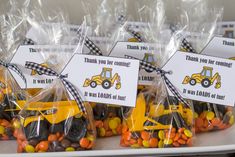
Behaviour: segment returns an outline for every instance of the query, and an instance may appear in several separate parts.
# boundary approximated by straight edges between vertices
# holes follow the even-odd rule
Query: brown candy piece
[[[69,140],[65,139],[64,138],[61,142],[61,146],[65,148],[69,147],[71,144],[71,142]]]

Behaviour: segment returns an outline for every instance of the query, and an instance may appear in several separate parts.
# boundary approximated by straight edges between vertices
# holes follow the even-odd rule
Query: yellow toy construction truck
[[[98,85],[101,85],[104,89],[108,89],[112,87],[116,81],[116,87],[115,87],[117,90],[121,88],[120,76],[116,73],[116,74],[112,76],[112,68],[108,68],[104,67],[102,71],[99,75],[94,76],[90,79],[87,78],[84,83],[83,87],[86,87],[91,86],[89,87],[94,88]]]
[[[82,118],[82,113],[79,109],[75,101],[71,101],[65,100],[67,101],[44,102],[34,102],[27,104],[26,108],[22,111],[21,115],[21,122],[24,128],[27,140],[34,139],[43,140],[47,138],[49,134],[59,132],[65,134],[66,138],[74,142],[76,142],[86,135],[87,129],[87,124],[86,119]],[[25,102],[24,100],[16,102],[21,106],[24,106]]]
[[[131,131],[152,130],[156,130],[169,129],[171,128],[171,124],[173,123],[171,118],[173,118],[177,126],[186,125],[191,123],[187,122],[187,124],[182,124],[183,122],[182,118],[186,118],[187,117],[190,122],[190,117],[193,118],[193,111],[189,109],[184,109],[182,105],[183,104],[175,105],[169,105],[168,109],[165,108],[163,104],[158,105],[154,105],[152,102],[149,106],[149,112],[146,113],[146,104],[145,99],[143,94],[140,94],[137,99],[136,107],[133,109],[131,114],[127,119],[127,124],[130,130]]]
[[[183,84],[188,84],[188,83],[193,86],[197,84],[198,83],[199,83],[205,88],[207,88],[214,84],[215,80],[216,81],[215,88],[217,89],[221,87],[221,75],[220,77],[219,73],[215,73],[213,76],[212,70],[213,72],[213,68],[205,66],[204,66],[202,71],[201,72],[201,73],[192,74],[192,76],[191,77],[187,76],[184,79],[182,83]]]

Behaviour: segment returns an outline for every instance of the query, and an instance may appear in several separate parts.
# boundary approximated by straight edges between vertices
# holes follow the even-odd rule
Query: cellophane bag
[[[222,17],[223,11],[222,7],[218,6],[209,6],[208,1],[198,0],[191,3],[186,1],[181,3],[183,10],[185,10],[188,15],[189,25],[186,33],[185,38],[190,44],[195,53],[200,53],[202,50],[213,37],[216,36],[219,31],[217,25],[217,23],[221,21]],[[193,101],[193,103],[195,114],[195,132],[205,132],[225,129],[229,127],[234,124],[234,107],[228,106],[197,101]],[[219,88],[220,84],[220,80],[219,76],[214,75],[213,71],[211,71],[212,76],[207,76],[203,75],[210,69],[203,69],[201,73],[201,77],[207,77],[211,80],[212,78],[215,79],[215,88]],[[190,78],[189,82],[185,81],[190,84],[195,78]],[[185,50],[191,52],[193,51],[187,50]]]
[[[23,106],[17,103],[18,100],[25,100],[27,97],[25,90],[20,88],[13,77],[11,73],[19,73],[18,68],[14,65],[9,63],[17,49],[24,39],[24,37],[28,28],[26,23],[26,19],[21,15],[24,15],[24,11],[20,8],[10,7],[10,10],[6,13],[0,16],[0,53],[1,57],[0,58],[1,62],[0,69],[0,140],[8,140],[15,139],[16,135],[14,130],[20,126],[18,121],[15,121],[16,116]]]
[[[193,110],[192,106],[191,101],[185,100],[182,102],[175,97],[168,94],[165,82],[165,77],[161,77],[161,75],[156,72],[156,76],[152,86],[148,86],[141,90],[138,94],[136,102],[136,107],[131,109],[127,112],[123,113],[124,119],[122,132],[120,144],[125,147],[142,148],[155,148],[176,147],[193,146],[194,130]],[[167,39],[162,32],[165,28],[163,26],[167,18],[165,15],[165,7],[164,2],[159,0],[160,1],[155,1],[154,5],[151,5],[154,10],[155,7],[158,12],[150,12],[153,14],[150,19],[154,21],[149,24],[151,32],[154,32],[154,35],[150,36],[153,42],[162,46],[159,50],[158,55],[158,64],[155,65],[149,64],[157,69],[166,63],[166,62],[175,51],[179,42],[173,35]],[[143,68],[142,64],[140,68]]]
[[[51,85],[47,88],[40,91],[40,93],[33,97],[28,101],[27,101],[25,106],[19,114],[21,125],[20,129],[18,129],[17,143],[18,145],[17,151],[21,153],[22,152],[30,153],[37,152],[52,152],[69,151],[73,151],[88,150],[93,148],[95,140],[96,135],[95,130],[93,126],[92,110],[89,103],[83,103],[86,109],[86,113],[82,112],[75,100],[71,100],[65,88],[63,83],[59,79],[55,79]],[[19,101],[18,104],[25,103],[24,101]]]
[[[85,17],[88,22],[88,25],[91,30],[91,34],[87,37],[95,43],[101,51],[101,55],[105,56],[109,55],[110,51],[117,41],[118,41],[116,35],[121,26],[118,22],[119,15],[126,15],[126,0],[118,0],[112,1],[103,0],[98,8],[96,13],[92,10],[90,10],[92,4],[88,1],[83,1],[85,12],[89,15]],[[108,137],[117,135],[121,135],[122,125],[122,108],[116,104],[108,104],[96,103],[92,102],[91,104],[93,109],[93,113],[98,137]],[[120,81],[117,76],[115,79],[115,85],[116,89],[120,88]],[[103,39],[99,44],[96,44],[95,40]],[[112,79],[113,75],[109,78],[105,76],[102,81],[106,79]],[[104,71],[101,72],[104,74],[109,74]],[[93,53],[89,54],[97,55]],[[88,83],[88,85],[92,85]]]
[[[120,144],[125,147],[142,148],[140,147],[149,148],[154,148],[177,147],[192,146],[193,142],[194,129],[193,128],[193,110],[191,105],[187,106],[180,102],[174,97],[167,95],[165,86],[161,84],[161,77],[157,84],[156,82],[152,87],[146,88],[139,92],[136,103],[136,107],[131,109],[124,115],[125,119],[123,123],[123,126]]]

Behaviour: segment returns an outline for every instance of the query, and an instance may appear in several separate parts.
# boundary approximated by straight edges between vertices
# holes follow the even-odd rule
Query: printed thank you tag
[[[139,65],[139,61],[127,59],[110,57],[98,56],[89,55],[75,54],[62,72],[63,76],[64,75],[68,74],[68,79],[71,83],[77,87],[86,102],[87,101],[100,103],[111,104],[133,107],[135,106],[137,90],[138,78]]]
[[[156,47],[156,44],[145,43],[129,42],[117,42],[113,49],[112,48],[111,52],[109,56],[121,57],[124,58],[125,56],[126,55],[133,56],[141,60],[143,60],[152,64],[155,64],[157,60],[157,56],[156,56],[160,47]],[[152,85],[154,78],[156,75],[156,73],[154,72],[147,71],[143,69],[140,69],[139,78],[139,84],[142,85]]]
[[[72,54],[77,46],[64,46],[38,45],[23,45],[25,46],[20,46],[10,62],[16,64],[21,70],[22,71],[26,78],[27,84],[27,88],[43,88],[52,83],[52,82],[55,77],[53,76],[49,76],[43,75],[33,70],[27,69],[24,67],[27,60],[28,61],[35,62],[47,67],[48,67],[50,63],[50,67],[53,65],[57,67],[58,68],[62,69],[65,67],[59,67],[66,64],[66,57],[63,58],[63,62],[62,60],[56,57],[59,55],[63,55],[68,57],[67,60],[70,59],[70,54],[72,57]],[[21,88],[25,88],[25,84],[24,83],[18,74],[15,73],[10,71],[18,84]],[[64,64],[61,63],[65,62]]]
[[[223,58],[231,59],[235,60],[235,39],[220,37],[214,37],[207,45],[203,50],[201,54],[213,56]]]
[[[169,79],[176,87],[182,94],[185,98],[212,103],[225,105],[234,106],[235,98],[234,94],[235,86],[235,72],[234,74],[235,68],[235,61],[231,60],[214,57],[210,56],[195,54],[177,51],[172,57],[166,64],[163,68],[163,70],[168,71],[172,71],[172,74],[166,75]]]

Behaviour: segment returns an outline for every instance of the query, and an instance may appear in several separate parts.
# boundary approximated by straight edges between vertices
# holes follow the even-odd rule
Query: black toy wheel
[[[210,87],[211,83],[211,81],[207,78],[206,78],[202,80],[201,85],[205,88],[206,88]]]
[[[153,71],[145,69],[146,72],[150,73],[154,72]]]
[[[90,84],[91,87],[94,88],[98,85],[97,84],[95,81],[91,81]]]
[[[191,83],[189,84],[193,86],[196,85],[196,80],[194,79],[190,79],[189,83]]]
[[[109,89],[111,86],[111,82],[108,80],[104,80],[102,83],[102,87],[105,89]]]
[[[108,116],[108,109],[107,105],[103,104],[96,104],[94,108],[93,106],[93,111],[94,119],[97,120],[103,120],[107,118]]]
[[[40,141],[43,140],[47,140],[48,135],[49,135],[47,126],[47,122],[45,121],[34,121],[36,122],[32,122],[25,127],[24,130],[26,137],[28,141],[32,139],[36,139]]]
[[[81,138],[82,138],[86,135],[87,129],[87,124],[86,120],[85,120],[81,118],[78,119],[74,118],[72,119],[72,123],[70,127],[66,136],[67,139],[73,142],[79,142]]]

